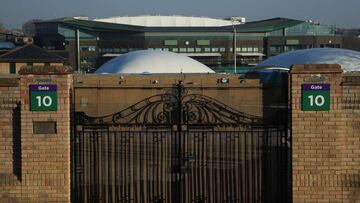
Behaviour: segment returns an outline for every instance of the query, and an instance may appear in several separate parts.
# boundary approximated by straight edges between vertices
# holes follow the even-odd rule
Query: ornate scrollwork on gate
[[[189,95],[185,95],[182,99],[182,111],[184,116],[183,121],[186,124],[194,124],[217,125],[245,125],[259,123],[261,122],[261,118],[247,114],[239,111],[213,98],[204,95],[196,94],[191,94]]]
[[[113,114],[100,117],[92,117],[85,114],[79,116],[82,121],[79,121],[86,125],[135,125],[158,124],[170,124],[171,120],[170,116],[173,109],[175,105],[176,97],[171,94],[162,94],[158,95],[155,95],[145,99],[119,112]]]
[[[85,114],[78,115],[79,123],[86,125],[104,125],[108,126],[113,125],[122,125],[126,126],[133,125],[161,125],[170,124],[168,125],[179,124],[208,125],[249,126],[249,125],[261,123],[261,118],[241,112],[213,98],[204,95],[196,94],[188,94],[181,86],[174,90],[164,94],[155,95],[147,98],[119,112],[110,115],[99,117],[92,117]]]

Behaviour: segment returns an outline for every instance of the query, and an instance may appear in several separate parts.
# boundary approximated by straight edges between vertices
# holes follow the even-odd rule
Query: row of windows
[[[136,48],[99,48],[99,52],[102,53],[125,53],[138,50],[142,50],[144,49]]]
[[[340,48],[340,44],[320,44],[320,48]]]
[[[96,51],[96,46],[80,46],[80,50],[83,51]]]
[[[148,48],[148,50],[155,50],[170,51],[180,53],[199,53],[203,52],[207,53],[214,52],[222,52],[220,53],[226,52],[226,48],[224,47],[187,47],[189,48],[181,47],[175,47],[171,48]],[[132,48],[101,48],[98,50],[102,53],[126,53],[131,51],[140,50],[142,49]],[[262,48],[261,50],[257,47],[237,47],[236,50],[238,52],[257,52],[261,51],[262,53]],[[231,48],[227,49],[231,52],[233,52],[233,48]]]
[[[164,43],[165,46],[177,46],[178,44],[178,40],[165,40]],[[201,46],[206,46],[210,45],[210,40],[196,40],[196,45]],[[185,45],[189,45],[190,43],[189,41],[185,41]]]
[[[237,47],[236,50],[238,52],[259,52],[259,48],[257,47]],[[231,53],[233,50],[233,48],[230,48]],[[261,51],[262,53],[262,50]]]
[[[307,49],[314,48],[314,46],[310,44],[308,45],[289,45],[285,46],[281,45],[274,45],[270,46],[270,54],[272,55],[276,55],[285,52],[293,51],[303,49]],[[323,47],[332,48],[340,48],[340,45],[338,44],[320,44],[320,48],[325,48]]]

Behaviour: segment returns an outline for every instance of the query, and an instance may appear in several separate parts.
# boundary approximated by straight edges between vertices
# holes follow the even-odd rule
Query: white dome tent
[[[95,74],[141,74],[164,73],[214,73],[214,71],[208,67],[201,63],[189,57],[182,55],[166,51],[146,50],[142,50],[128,53],[117,57],[111,60],[99,67]]]
[[[269,58],[256,66],[257,68],[274,69],[284,69],[289,70],[292,65],[301,64],[339,64],[345,72],[360,71],[360,52],[350,50],[334,48],[316,48],[312,49],[307,49],[294,51],[285,53]]]

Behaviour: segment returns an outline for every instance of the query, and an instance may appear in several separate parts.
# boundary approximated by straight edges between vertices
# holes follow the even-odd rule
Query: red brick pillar
[[[20,84],[21,106],[21,198],[17,201],[22,202],[70,202],[70,105],[70,93],[72,85],[72,75],[67,67],[53,67],[49,68],[39,68],[36,72],[26,68],[21,71]],[[30,86],[35,84],[46,85],[56,85],[57,101],[57,109],[53,111],[30,111]]]
[[[337,65],[298,65],[293,67],[290,73],[290,81],[292,116],[291,120],[292,142],[292,172],[293,202],[351,202],[360,201],[360,196],[356,196],[356,190],[360,190],[359,167],[359,158],[353,157],[354,153],[360,155],[359,152],[350,140],[359,142],[359,135],[354,137],[354,126],[348,122],[352,120],[351,112],[343,110],[342,103],[343,100],[342,73],[341,67]],[[302,92],[302,85],[307,83],[310,84],[318,83],[320,84],[325,83],[330,84],[330,111],[303,111],[301,102]]]

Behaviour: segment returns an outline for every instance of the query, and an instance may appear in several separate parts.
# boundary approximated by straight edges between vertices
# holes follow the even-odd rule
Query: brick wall
[[[23,73],[20,77],[20,83],[17,91],[8,91],[19,96],[21,105],[19,111],[20,115],[15,117],[15,121],[20,121],[16,127],[1,127],[1,131],[8,129],[20,130],[22,133],[15,137],[15,141],[6,143],[5,149],[12,150],[11,161],[8,156],[7,159],[0,159],[5,164],[0,167],[4,174],[0,179],[0,202],[70,202],[70,91],[72,83],[72,76],[63,72],[56,72],[61,69],[51,71],[52,75],[47,75],[41,74],[37,75],[33,75],[28,72]],[[42,111],[35,112],[29,110],[29,84],[57,84],[58,102],[58,106],[57,111],[50,112]],[[37,121],[51,121],[56,122],[56,134],[34,134],[33,123]],[[12,105],[6,114],[7,125],[13,123],[8,120],[14,119],[13,114],[10,114],[14,107]],[[3,148],[0,152],[3,153]]]
[[[14,151],[14,144],[17,144],[19,140],[18,138],[20,134],[18,130],[13,130],[13,125],[19,125],[19,116],[20,112],[18,106],[20,98],[19,89],[19,77],[8,76],[2,75],[0,78],[0,190],[3,185],[11,183],[21,178],[17,170],[19,165],[19,159],[20,155],[16,153],[16,147]]]
[[[355,81],[350,76],[342,75],[341,68],[337,65],[306,65],[304,66],[294,66],[290,74],[291,86],[292,120],[291,124],[292,136],[292,144],[293,202],[353,202],[360,201],[360,113],[359,103],[360,85],[349,81]],[[301,111],[301,85],[305,83],[330,83],[331,102],[330,111]]]

